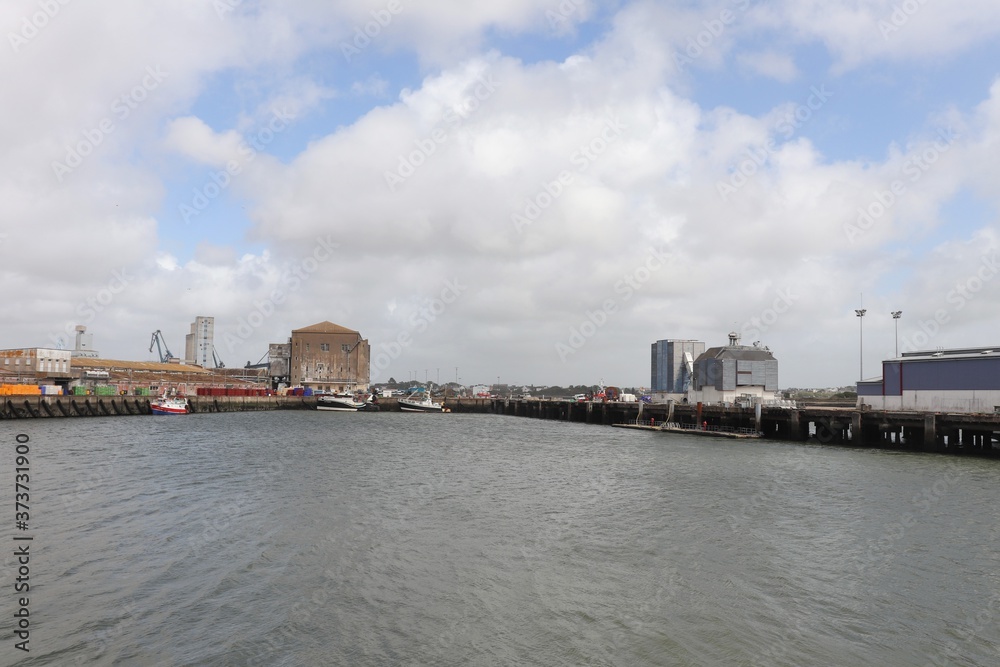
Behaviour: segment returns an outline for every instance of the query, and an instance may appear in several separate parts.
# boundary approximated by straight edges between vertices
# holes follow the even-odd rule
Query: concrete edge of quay
[[[19,396],[0,396],[0,419],[13,419],[124,416],[151,415],[150,396],[40,395],[23,395]],[[265,411],[272,410],[315,410],[317,406],[317,397],[271,395],[273,396],[187,396],[192,414],[209,413]],[[445,399],[445,404],[452,412],[479,413],[492,411],[492,405],[489,399],[451,399]],[[400,411],[396,397],[390,397],[379,400],[380,409],[387,412]]]

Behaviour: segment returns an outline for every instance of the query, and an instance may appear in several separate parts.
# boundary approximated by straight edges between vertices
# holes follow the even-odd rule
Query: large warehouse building
[[[747,346],[739,344],[739,334],[729,333],[729,345],[711,348],[694,360],[692,385],[687,397],[689,402],[699,402],[717,404],[763,403],[768,404],[778,400],[778,362],[768,348],[758,345]]]
[[[370,384],[370,344],[358,332],[327,321],[292,331],[290,346],[290,378],[292,386],[301,386],[315,390],[337,392],[342,391],[367,390]]]
[[[903,353],[899,358],[883,361],[883,378],[858,383],[858,407],[879,410],[909,410],[939,412],[984,413],[1000,412],[1000,346],[993,348],[973,348]]]

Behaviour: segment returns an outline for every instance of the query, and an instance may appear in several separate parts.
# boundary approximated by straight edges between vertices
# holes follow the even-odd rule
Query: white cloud
[[[688,89],[699,68],[722,68],[734,57],[753,73],[788,82],[800,73],[787,49],[819,40],[844,68],[882,59],[905,60],[924,42],[930,53],[959,55],[996,31],[993,6],[927,4],[898,32],[879,42],[877,21],[892,3],[783,3],[747,6],[680,77],[673,55],[720,13],[719,5],[683,11],[657,3],[630,3],[613,15],[610,31],[563,61],[528,63],[481,47],[490,31],[543,36],[551,33],[545,13],[558,4],[521,2],[470,6],[444,2],[407,5],[361,54],[376,64],[383,53],[415,49],[427,69],[422,81],[386,103],[389,75],[367,72],[342,79],[379,103],[341,123],[309,124],[298,153],[283,162],[264,155],[244,167],[230,188],[246,204],[247,234],[220,202],[184,229],[161,211],[171,181],[223,165],[276,105],[292,107],[300,123],[342,104],[331,83],[348,63],[297,73],[297,58],[320,45],[339,59],[337,45],[386,3],[245,3],[220,19],[209,2],[155,3],[123,9],[106,4],[73,5],[0,67],[0,78],[18,97],[0,111],[2,225],[0,275],[12,302],[4,346],[32,344],[84,317],[101,351],[143,359],[150,331],[161,329],[175,347],[195,314],[215,315],[221,340],[255,312],[269,311],[259,326],[220,350],[229,365],[257,357],[294,327],[328,319],[359,329],[377,346],[409,331],[416,342],[385,374],[406,377],[409,369],[461,365],[464,380],[489,380],[499,365],[506,380],[641,383],[648,377],[648,343],[666,336],[695,337],[714,345],[763,313],[785,289],[795,293],[791,309],[756,333],[783,361],[783,382],[808,383],[812,377],[854,379],[842,360],[854,352],[858,292],[870,294],[872,355],[884,353],[891,325],[873,315],[899,308],[921,318],[920,297],[947,292],[996,240],[986,229],[949,234],[946,206],[966,190],[998,206],[994,183],[1000,133],[1000,84],[977,107],[928,116],[928,130],[897,145],[870,146],[879,159],[830,159],[798,129],[786,134],[779,123],[805,101],[795,98],[752,116],[725,105],[701,107]],[[989,341],[1000,293],[991,281],[936,339],[961,346]],[[617,307],[592,339],[563,363],[554,347],[609,300]],[[115,126],[60,183],[51,166],[107,117]],[[898,179],[906,187],[874,222],[853,238],[846,228]],[[149,66],[162,68],[167,77],[121,119],[111,105],[142,84]],[[960,136],[924,170],[911,162],[933,148],[936,128],[953,125]],[[129,286],[91,315],[86,305],[124,267]],[[454,279],[465,287],[460,297],[432,320],[421,314]],[[748,159],[752,173],[725,198],[718,191]],[[670,258],[634,288],[653,250]],[[233,113],[221,113],[205,100],[235,98]],[[765,49],[757,41],[771,30],[789,36]],[[6,7],[0,24],[15,27],[21,16]],[[580,22],[597,10],[589,3],[568,18]],[[923,260],[937,273],[908,273]],[[977,27],[969,28],[972,7],[980,11]]]
[[[746,53],[738,55],[738,62],[751,72],[786,83],[794,80],[798,76],[798,71],[793,59],[790,55],[771,52],[758,52],[754,53]]]

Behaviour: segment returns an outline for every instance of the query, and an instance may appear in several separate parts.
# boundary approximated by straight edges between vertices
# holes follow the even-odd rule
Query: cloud
[[[771,52],[742,53],[738,57],[738,62],[751,72],[786,83],[794,80],[798,76],[798,71],[793,59],[790,55]]]
[[[385,372],[398,378],[417,368],[463,366],[463,379],[514,378],[537,382],[643,382],[648,374],[648,343],[670,335],[723,344],[726,332],[759,318],[789,288],[795,299],[778,320],[750,326],[783,362],[783,383],[845,377],[843,357],[854,354],[858,292],[865,291],[874,356],[891,347],[891,324],[873,315],[900,308],[916,316],[921,295],[944,294],[992,243],[995,210],[974,227],[951,233],[949,207],[969,191],[995,209],[1000,83],[971,108],[927,108],[925,127],[905,137],[867,144],[857,157],[831,157],[811,140],[813,125],[832,113],[814,92],[829,74],[837,100],[850,100],[849,83],[794,56],[800,45],[824,44],[842,71],[888,60],[903,66],[923,43],[929,53],[958,58],[996,32],[997,10],[985,4],[952,8],[928,2],[885,40],[877,32],[892,3],[730,3],[733,16],[688,67],[674,57],[722,14],[718,4],[684,8],[641,2],[614,7],[601,35],[576,43],[583,31],[553,32],[546,14],[560,5],[531,2],[468,6],[445,2],[406,4],[350,64],[338,48],[389,5],[378,2],[237,3],[220,17],[208,2],[154,3],[122,10],[109,4],[66,5],[52,23],[0,65],[0,75],[18,100],[0,110],[2,225],[0,275],[12,302],[5,346],[42,344],[68,324],[87,323],[102,353],[144,359],[150,331],[161,328],[176,350],[194,315],[215,315],[220,338],[252,320],[262,320],[223,351],[228,364],[254,360],[293,328],[328,319],[361,330],[376,347],[409,331],[415,341]],[[179,225],[172,199],[174,185],[222,168],[279,107],[296,115],[279,161],[266,145],[194,225]],[[748,74],[788,84],[771,103],[700,94],[702,72],[720,73],[735,62]],[[941,344],[969,345],[992,336],[990,315],[1000,296],[990,281],[936,337]],[[563,360],[555,347],[610,300],[616,310],[585,345]],[[523,58],[501,48],[495,34],[556,42],[569,56]],[[114,125],[61,182],[52,168],[108,118]],[[131,279],[99,310],[87,305],[124,269]],[[432,312],[448,280],[465,287],[443,312]],[[601,13],[589,2],[565,17],[578,26]],[[418,74],[394,68],[399,54],[419,60]],[[143,87],[150,66],[167,73],[155,88]],[[7,7],[0,20],[13,31],[22,16]],[[654,251],[669,259],[652,271],[646,264]],[[951,127],[957,136],[943,149],[939,131]],[[129,113],[122,118],[112,106],[124,96]]]

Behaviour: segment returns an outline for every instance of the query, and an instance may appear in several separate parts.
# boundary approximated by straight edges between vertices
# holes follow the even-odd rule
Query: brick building
[[[290,357],[290,380],[292,386],[302,386],[321,391],[337,391],[368,390],[370,383],[370,344],[359,332],[325,321],[310,326],[292,331]]]

